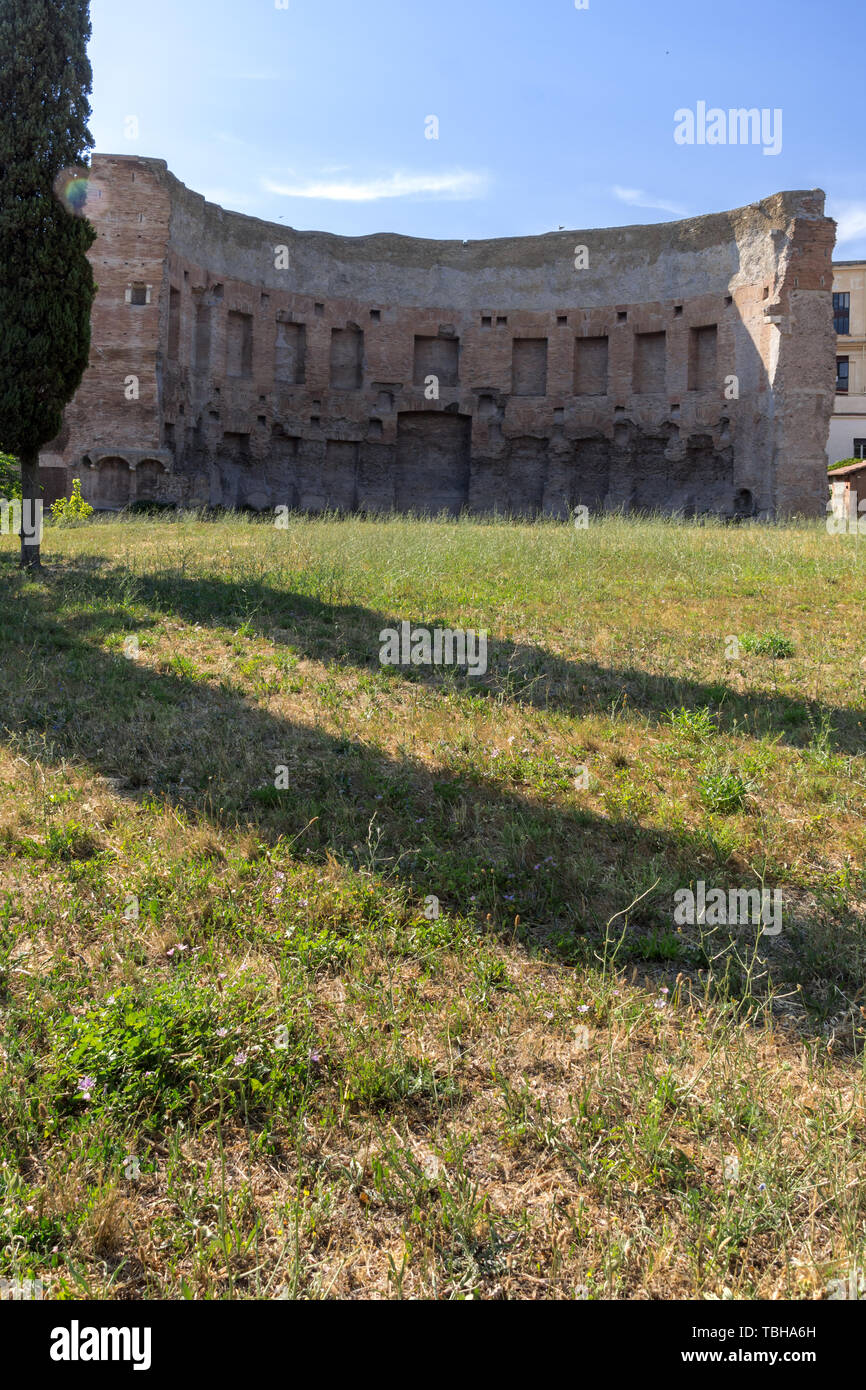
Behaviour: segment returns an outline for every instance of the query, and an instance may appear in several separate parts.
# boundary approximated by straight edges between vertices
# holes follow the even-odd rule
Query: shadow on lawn
[[[430,893],[486,930],[512,931],[519,915],[521,938],[567,960],[586,957],[588,940],[597,944],[606,922],[659,880],[658,887],[630,914],[626,955],[694,970],[705,958],[672,930],[673,891],[699,877],[722,883],[725,857],[707,834],[643,827],[627,815],[607,817],[581,809],[569,767],[533,800],[490,780],[468,757],[459,766],[433,771],[407,753],[395,758],[374,745],[286,721],[226,685],[214,686],[183,672],[156,672],[98,645],[112,632],[126,636],[133,630],[114,577],[88,573],[85,587],[98,606],[68,619],[57,616],[54,580],[25,594],[0,568],[0,595],[5,591],[0,639],[0,680],[7,732],[48,763],[82,759],[100,774],[125,781],[128,795],[144,791],[182,809],[192,822],[252,831],[268,844],[291,840],[294,858],[333,856],[347,866],[394,878],[420,903]],[[213,581],[135,580],[137,600],[192,623],[228,622],[255,607],[254,629],[271,636],[275,616],[302,654],[343,665],[377,665],[378,631],[387,621],[366,609],[328,606],[258,586],[215,585]],[[559,709],[586,708],[577,695],[581,669],[537,654],[550,676],[570,682],[569,695],[546,701]],[[683,702],[686,688],[703,703],[710,688],[680,683],[673,698]],[[280,765],[289,768],[290,789],[277,793],[273,776]],[[741,864],[736,882],[747,887],[755,879]],[[499,653],[510,661],[517,649],[498,643]],[[77,571],[75,599],[84,597]],[[499,693],[488,679],[486,693]]]
[[[843,754],[866,752],[866,707],[831,706],[782,694],[734,691],[727,684],[700,682],[674,672],[661,677],[633,667],[613,668],[591,661],[570,662],[535,646],[489,639],[487,675],[469,678],[437,668],[391,667],[406,679],[436,687],[457,683],[484,697],[577,715],[604,713],[625,701],[630,709],[652,721],[661,722],[672,709],[711,709],[723,731],[737,727],[754,738],[777,737],[790,746],[804,747],[822,732],[828,747]],[[199,579],[175,574],[134,576],[136,600],[162,614],[207,626],[236,626],[245,621],[256,636],[289,644],[300,657],[343,668],[379,670],[380,630],[397,627],[405,618],[428,627],[448,628],[454,621],[408,614],[392,615],[356,605],[334,604],[255,581],[232,583],[209,577]],[[126,572],[87,570],[94,598],[100,605],[122,600],[130,585]]]

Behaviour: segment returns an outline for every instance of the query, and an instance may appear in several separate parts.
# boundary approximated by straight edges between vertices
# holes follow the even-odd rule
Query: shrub
[[[93,507],[83,499],[81,492],[81,484],[80,479],[74,479],[73,484],[72,496],[68,498],[61,498],[52,505],[51,514],[53,521],[61,523],[67,523],[87,520],[93,513]]]
[[[724,814],[731,814],[743,808],[746,797],[753,787],[738,773],[727,769],[722,771],[707,773],[701,776],[698,781],[698,787],[701,800],[707,810]]]
[[[712,737],[718,732],[717,718],[708,707],[689,709],[682,706],[677,710],[667,712],[667,720],[670,727],[673,732],[687,738],[696,738],[700,739]]]
[[[793,656],[795,651],[794,643],[787,637],[777,632],[771,632],[764,634],[745,633],[740,640],[743,650],[760,655],[767,655],[777,659],[784,659]]]

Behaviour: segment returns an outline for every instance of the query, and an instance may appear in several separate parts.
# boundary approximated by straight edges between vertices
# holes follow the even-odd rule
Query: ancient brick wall
[[[148,462],[140,478],[146,489],[157,471],[161,477],[171,466],[171,458],[163,449],[160,413],[162,320],[171,207],[170,191],[164,180],[155,177],[149,161],[111,156],[95,157],[87,210],[99,234],[90,254],[98,291],[92,318],[90,362],[78,392],[67,409],[61,434],[42,452],[40,463],[55,492],[70,492],[73,477],[81,477],[83,493],[104,505],[121,506],[136,498],[138,462]],[[61,469],[64,487],[54,484]]]
[[[95,504],[115,506],[150,496],[192,505],[359,509],[470,510],[565,516],[573,506],[748,515],[823,511],[826,496],[825,447],[836,379],[831,297],[834,232],[820,192],[779,194],[747,208],[671,224],[469,242],[442,242],[388,235],[348,238],[290,229],[222,210],[183,187],[159,160],[96,155],[90,212],[99,234],[92,252],[100,288],[94,309],[91,366],[43,463],[77,477]]]

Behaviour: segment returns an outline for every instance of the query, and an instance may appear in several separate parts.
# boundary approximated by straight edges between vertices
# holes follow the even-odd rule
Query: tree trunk
[[[32,454],[22,455],[20,459],[21,471],[22,504],[21,543],[21,567],[31,572],[41,569],[40,547],[42,530],[42,489],[39,481],[38,452]]]

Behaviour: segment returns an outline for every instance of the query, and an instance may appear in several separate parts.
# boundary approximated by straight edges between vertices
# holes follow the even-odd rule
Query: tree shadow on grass
[[[866,751],[866,707],[846,707],[764,691],[736,691],[727,683],[698,681],[675,671],[662,676],[631,667],[610,667],[594,661],[569,661],[536,646],[489,638],[486,674],[474,678],[447,668],[389,667],[404,679],[436,688],[464,688],[481,697],[578,716],[607,713],[626,702],[631,713],[662,724],[671,710],[711,709],[720,730],[772,738],[794,747],[805,747],[817,737],[832,751],[853,755]],[[171,614],[189,623],[217,627],[241,625],[250,635],[290,646],[297,656],[341,668],[381,671],[379,633],[386,628],[398,628],[406,617],[429,628],[453,626],[453,620],[403,614],[395,615],[352,604],[336,604],[253,580],[227,581],[211,576],[192,578],[173,572],[134,576],[135,600],[163,615]],[[130,587],[130,575],[104,566],[88,567],[87,583],[100,607],[122,602]]]
[[[603,938],[606,923],[656,883],[656,888],[631,911],[622,959],[664,960],[674,968],[698,968],[707,961],[694,943],[673,933],[673,892],[698,878],[722,884],[724,858],[707,834],[642,825],[627,815],[607,817],[581,807],[571,768],[565,766],[531,797],[491,779],[471,750],[445,768],[431,769],[419,759],[287,720],[226,684],[214,685],[184,670],[153,670],[101,645],[109,635],[128,636],[132,627],[110,576],[87,577],[94,605],[69,617],[61,614],[51,585],[14,592],[0,568],[0,594],[6,591],[0,646],[5,737],[48,766],[74,760],[124,784],[122,795],[152,797],[219,831],[249,831],[268,846],[282,845],[286,857],[322,863],[329,856],[353,871],[364,870],[400,885],[419,907],[430,894],[484,931],[516,933],[523,943],[566,960],[585,959]],[[312,638],[308,623],[378,628],[381,616],[352,607],[334,608],[284,595],[279,612],[304,654],[324,661],[343,638]],[[137,600],[200,623],[206,614],[192,582],[137,583]],[[239,599],[234,586],[216,586],[223,606],[209,616],[215,625]],[[755,885],[745,866],[737,866],[738,885]],[[275,789],[275,774],[288,768],[288,789]],[[273,602],[273,590],[253,592],[254,603]],[[271,632],[262,615],[255,630]]]

